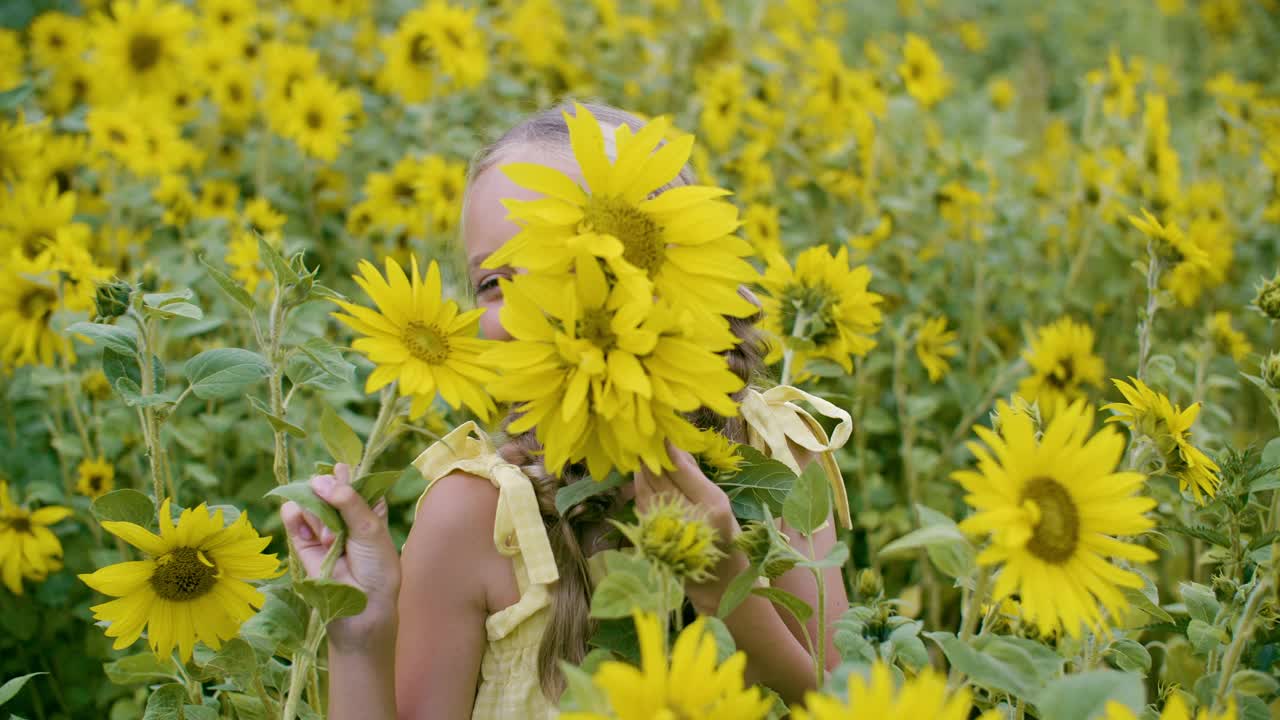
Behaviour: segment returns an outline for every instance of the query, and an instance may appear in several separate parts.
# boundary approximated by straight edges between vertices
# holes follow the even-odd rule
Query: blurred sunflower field
[[[727,442],[706,442],[699,455],[734,492],[751,569],[720,609],[759,591],[799,618],[814,610],[778,589],[752,586],[795,566],[842,565],[852,608],[833,622],[841,661],[793,717],[1280,718],[1280,176],[1280,4],[1275,0],[1002,0],[426,0],[5,0],[0,6],[0,665],[2,711],[24,718],[323,718],[323,622],[361,609],[359,591],[293,571],[277,510],[282,497],[322,510],[300,481],[338,461],[352,463],[364,497],[388,499],[393,537],[403,543],[425,481],[409,464],[424,447],[471,418],[494,424],[505,401],[542,402],[521,392],[519,362],[494,360],[479,339],[457,234],[470,157],[530,113],[568,99],[596,99],[654,119],[670,146],[687,149],[699,184],[732,190],[728,230],[762,306],[772,379],[800,387],[853,418],[835,461],[847,484],[849,524],[828,559],[805,558],[766,519],[777,514],[808,535],[833,506],[821,481]],[[671,609],[664,579],[701,578],[719,553],[695,514],[664,504],[626,524],[633,589],[593,603],[592,615],[635,623],[630,646],[598,643],[561,702],[571,717],[782,718],[788,709],[767,690],[743,687],[741,659],[715,616],[674,632],[656,618]],[[589,461],[596,476],[640,461],[547,442],[548,459]],[[625,706],[627,684],[666,686],[647,710]],[[692,285],[656,279],[657,293],[678,302]],[[667,673],[706,682],[683,694]]]

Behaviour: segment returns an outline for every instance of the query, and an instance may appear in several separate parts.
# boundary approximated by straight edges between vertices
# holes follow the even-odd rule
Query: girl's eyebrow
[[[473,270],[480,266],[492,253],[481,253],[469,259],[469,269]]]

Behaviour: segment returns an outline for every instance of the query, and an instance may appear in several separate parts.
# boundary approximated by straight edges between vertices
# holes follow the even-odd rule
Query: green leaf
[[[1225,629],[1212,625],[1197,618],[1192,618],[1188,624],[1186,632],[1188,639],[1195,650],[1202,655],[1206,655],[1211,652],[1221,644],[1225,644],[1229,639]]]
[[[717,664],[724,662],[736,652],[736,644],[732,635],[726,624],[719,617],[703,617],[707,631],[716,639],[717,653]]]
[[[634,609],[652,612],[670,611],[677,608],[682,598],[682,590],[678,582],[667,582],[668,595],[664,601],[659,590],[660,571],[648,560],[634,553],[619,551],[606,551],[604,557],[607,573],[593,593],[590,613],[592,617],[607,619],[629,617]]]
[[[259,234],[258,241],[260,255],[277,280],[282,285],[296,285],[301,278],[276,248]]]
[[[849,547],[842,541],[837,541],[832,548],[826,557],[816,560],[804,560],[797,562],[797,566],[816,569],[843,567],[848,560],[850,555]]]
[[[246,397],[252,407],[262,415],[263,415],[275,431],[280,432],[284,432],[300,439],[306,438],[308,434],[305,430],[298,426],[291,423],[284,419],[273,414],[270,410],[264,403],[253,396],[250,395]]]
[[[326,448],[332,457],[338,462],[345,463],[354,467],[359,465],[363,452],[363,444],[359,437],[344,420],[342,420],[332,408],[325,406],[322,412],[320,423],[321,435]]]
[[[355,616],[363,612],[367,604],[367,596],[361,589],[337,581],[315,578],[308,578],[294,583],[294,589],[307,604],[317,610],[323,622],[327,623],[335,618]]]
[[[258,671],[258,665],[257,658],[251,646],[244,640],[237,637],[226,642],[204,666],[205,671],[215,676],[224,676],[234,678],[243,685],[246,680],[252,678]]]
[[[781,513],[787,496],[797,477],[785,464],[765,457],[762,453],[747,445],[738,450],[744,461],[738,473],[729,478],[717,480],[717,485],[723,489],[730,498],[734,508],[735,515],[744,520],[763,520],[762,506],[767,506],[774,516]]]
[[[1280,467],[1280,436],[1269,441],[1262,451],[1259,463],[1262,468],[1275,468]],[[1280,470],[1274,469],[1257,478],[1250,483],[1249,492],[1257,492],[1280,488]]]
[[[171,680],[178,678],[172,661],[160,658],[150,652],[144,652],[125,657],[103,665],[103,669],[109,680],[118,685],[130,685]]]
[[[151,527],[156,517],[156,508],[151,498],[136,490],[126,488],[116,490],[103,494],[92,502],[91,511],[99,521],[113,521],[128,522],[146,528]]]
[[[301,647],[307,621],[305,604],[287,586],[264,591],[265,602],[258,612],[241,626],[240,636],[256,648],[263,651],[287,656]]]
[[[1200,539],[1214,545],[1225,548],[1231,548],[1231,541],[1225,534],[1203,526],[1188,526],[1173,522],[1162,524],[1163,529],[1189,537]]]
[[[1141,712],[1145,703],[1145,689],[1140,675],[1109,670],[1099,670],[1064,676],[1054,681],[1036,696],[1035,704],[1039,710],[1042,720],[1079,720],[1102,717],[1105,712],[1104,708],[1109,701],[1116,701],[1127,707],[1136,714]]]
[[[728,617],[750,594],[760,576],[760,568],[753,563],[742,573],[733,578],[725,589],[716,614],[718,618]]]
[[[223,292],[233,301],[252,314],[257,306],[252,296],[238,283],[225,273],[211,264],[202,256],[197,256],[198,260],[204,267],[209,275],[218,285]]]
[[[340,349],[321,338],[314,337],[294,348],[295,352],[288,357],[285,370],[287,376],[294,385],[326,389],[336,389],[354,384],[355,374],[355,366],[344,358]]]
[[[188,288],[179,291],[160,293],[147,293],[142,296],[143,306],[151,308],[162,308],[168,305],[175,304],[185,301],[191,300],[194,296],[193,291]]]
[[[169,399],[159,392],[143,396],[140,385],[129,377],[119,377],[114,384],[114,388],[126,405],[133,407],[147,408],[169,402]]]
[[[37,676],[49,674],[45,672],[36,672],[10,679],[0,686],[0,705],[3,705],[13,698],[31,679]]]
[[[971,544],[951,518],[926,506],[918,504],[914,506],[922,526],[881,548],[881,555],[886,557],[905,554],[924,549],[932,562],[941,572],[956,578],[968,577],[976,566],[976,552]]]
[[[317,496],[312,489],[308,481],[298,481],[282,486],[277,486],[266,493],[266,497],[276,497],[295,502],[305,510],[320,519],[327,527],[335,532],[345,530],[345,524],[336,509]]]
[[[242,395],[245,389],[270,374],[270,364],[258,353],[239,348],[218,348],[205,351],[188,360],[184,368],[184,373],[191,385],[191,392],[201,399],[229,399]]]
[[[1115,666],[1121,670],[1128,672],[1136,672],[1145,676],[1150,670],[1152,661],[1149,651],[1142,644],[1127,638],[1121,638],[1112,642],[1105,652],[1106,656],[1110,657]]]
[[[183,720],[182,708],[187,698],[186,688],[180,683],[168,683],[153,690],[149,696],[142,720]]]
[[[183,704],[183,720],[218,720],[219,714],[215,708],[203,705]]]
[[[1214,623],[1220,610],[1220,605],[1212,589],[1200,584],[1188,582],[1183,582],[1178,586],[1187,608],[1189,614],[1192,618],[1200,620],[1208,624]]]
[[[598,481],[590,477],[586,477],[560,488],[557,492],[555,498],[555,506],[558,513],[563,516],[570,509],[593,496],[615,489],[629,482],[629,478],[617,472],[611,472],[604,480]]]
[[[1280,687],[1280,683],[1274,677],[1256,670],[1246,669],[1235,672],[1231,677],[1229,684],[1231,691],[1259,697],[1271,697]],[[0,698],[0,703],[4,702]]]
[[[10,112],[21,106],[34,91],[34,86],[28,82],[24,82],[12,88],[0,93],[0,112]]]
[[[1168,623],[1175,623],[1174,617],[1158,605],[1158,591],[1151,579],[1143,575],[1144,585],[1143,589],[1133,588],[1124,588],[1122,592],[1125,598],[1132,606],[1158,621]]]
[[[177,317],[181,317],[196,320],[204,319],[203,311],[197,306],[190,303],[180,302],[168,304],[160,308],[145,308],[144,312],[151,316],[163,319],[171,319]]]
[[[810,464],[795,482],[783,505],[783,519],[788,525],[806,536],[810,535],[825,523],[831,512],[831,502],[829,484],[821,465],[815,462]]]
[[[781,607],[786,610],[802,624],[806,622],[813,613],[813,608],[794,594],[778,588],[770,587],[753,587],[750,593],[766,598],[775,605]]]
[[[610,706],[604,691],[595,684],[591,675],[573,664],[562,661],[560,665],[566,682],[565,690],[558,707],[565,712],[579,712],[603,714],[609,712]]]
[[[70,334],[83,336],[91,340],[95,344],[112,349],[121,354],[137,356],[138,350],[136,333],[130,328],[99,323],[81,322],[76,322],[67,327],[66,332]]]
[[[389,491],[404,474],[405,470],[385,471],[367,474],[352,482],[353,489],[371,506],[375,504],[386,495]]]
[[[1064,661],[1052,650],[1038,643],[1020,638],[999,636],[985,636],[974,640],[972,646],[948,633],[934,632],[925,635],[939,644],[951,665],[969,677],[975,684],[1021,697],[1030,697],[1060,670]]]

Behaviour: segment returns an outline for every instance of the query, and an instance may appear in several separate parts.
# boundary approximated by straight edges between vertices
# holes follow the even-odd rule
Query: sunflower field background
[[[1085,718],[1280,717],[1280,587],[1275,549],[1280,537],[1280,19],[1277,0],[1139,0],[1132,2],[733,0],[271,0],[7,0],[0,7],[0,594],[0,704],[21,718],[323,717],[323,621],[361,608],[360,593],[292,572],[277,510],[282,496],[319,508],[300,481],[339,460],[356,466],[366,498],[387,497],[394,539],[402,543],[425,481],[408,464],[428,443],[493,406],[476,392],[393,383],[368,343],[368,298],[388,257],[456,314],[472,304],[457,237],[468,159],[525,115],[566,99],[597,99],[669,123],[672,144],[689,134],[699,183],[731,189],[772,341],[772,374],[850,414],[853,431],[835,457],[848,489],[851,522],[831,558],[801,558],[767,522],[746,525],[752,575],[735,592],[797,564],[842,564],[853,608],[834,622],[842,663],[796,718],[895,716]],[[562,704],[579,717],[639,717],[611,704],[620,668],[670,632],[649,613],[672,607],[651,579],[695,575],[648,516],[630,528],[637,553],[613,570],[641,579],[592,613],[635,628],[631,641],[600,640]],[[780,717],[786,709],[760,690],[745,690],[719,621],[706,617],[670,639],[675,661],[717,680],[713,699],[659,698],[688,717]],[[824,486],[749,451],[705,446],[744,520],[830,509]],[[755,588],[798,617],[813,612],[778,590]]]

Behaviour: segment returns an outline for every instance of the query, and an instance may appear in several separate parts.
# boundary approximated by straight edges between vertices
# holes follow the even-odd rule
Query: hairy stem
[[[1264,597],[1270,589],[1271,579],[1267,577],[1260,577],[1255,580],[1255,586],[1248,596],[1240,618],[1233,632],[1232,640],[1223,657],[1214,701],[1216,708],[1225,709],[1225,701],[1231,678],[1242,656],[1245,646],[1252,635],[1253,625]]]

